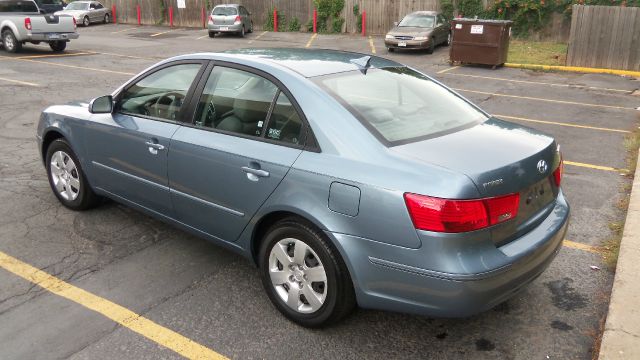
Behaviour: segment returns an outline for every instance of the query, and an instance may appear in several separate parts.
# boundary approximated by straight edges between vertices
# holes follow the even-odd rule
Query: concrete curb
[[[512,63],[505,63],[504,65],[505,67],[526,69],[531,70],[543,70],[547,71],[551,70],[555,71],[576,72],[586,73],[609,74],[627,76],[635,77],[640,79],[640,71],[621,70],[613,69],[594,68],[580,67],[564,66],[544,65],[524,64]]]
[[[620,247],[619,255],[606,323],[599,354],[599,359],[603,360],[616,359],[640,359],[640,287],[638,283],[638,275],[640,271],[640,157],[636,170],[624,229]]]

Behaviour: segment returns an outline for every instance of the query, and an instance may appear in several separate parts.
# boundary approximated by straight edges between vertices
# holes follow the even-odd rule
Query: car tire
[[[248,33],[253,33],[253,31],[254,25],[252,20],[250,24],[251,25],[249,30]]]
[[[67,42],[65,41],[54,41],[49,43],[50,48],[55,52],[61,52],[65,50],[67,45]]]
[[[210,38],[214,38],[215,36],[215,32],[213,32],[209,31],[208,34]]]
[[[346,266],[339,254],[323,233],[301,219],[293,217],[284,219],[271,226],[262,241],[259,254],[259,263],[262,282],[268,296],[276,308],[290,320],[303,326],[312,328],[326,326],[336,322],[349,314],[355,306],[355,295],[352,281]],[[302,262],[295,256],[300,255]],[[312,295],[314,300],[310,301]],[[300,253],[296,253],[297,248]]]
[[[387,48],[387,51],[389,52],[393,52],[396,50],[393,48],[389,48],[391,47]]]
[[[450,46],[451,42],[452,36],[451,32],[448,32],[448,34],[444,44],[446,45],[444,46]]]
[[[22,45],[17,39],[12,30],[5,30],[2,34],[2,43],[5,50],[6,51],[10,53],[15,53],[20,51],[22,47]]]
[[[430,44],[428,48],[426,50],[428,54],[433,54],[433,53],[435,49],[435,38],[431,38],[430,40]]]
[[[104,21],[105,24],[109,24],[110,22],[110,16],[109,14],[105,14]]]
[[[77,211],[89,209],[99,204],[100,199],[92,190],[81,167],[80,162],[75,154],[67,142],[62,138],[54,141],[49,145],[46,151],[45,162],[49,183],[54,194],[63,205],[69,209]]]
[[[246,34],[244,25],[243,25],[240,32],[239,33],[240,37],[243,37],[244,38]]]
[[[88,27],[90,24],[90,20],[88,16],[85,16],[83,19],[83,26]]]

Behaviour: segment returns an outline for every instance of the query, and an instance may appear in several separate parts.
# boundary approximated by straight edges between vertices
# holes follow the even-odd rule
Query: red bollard
[[[116,13],[116,7],[114,4],[112,7],[112,13],[113,23],[116,24],[117,24]]]
[[[366,36],[366,11],[363,11],[362,16],[362,36]]]
[[[173,27],[173,7],[169,7],[169,17],[170,27]]]
[[[205,10],[204,5],[201,10],[201,19],[203,28],[206,28],[206,21]]]
[[[317,33],[317,9],[314,9],[313,14],[313,33]]]
[[[274,26],[274,32],[278,32],[278,26],[277,11],[275,7],[274,8],[273,16]]]
[[[141,10],[140,5],[137,5],[136,8],[137,14],[137,18],[138,26],[142,25],[141,24]]]

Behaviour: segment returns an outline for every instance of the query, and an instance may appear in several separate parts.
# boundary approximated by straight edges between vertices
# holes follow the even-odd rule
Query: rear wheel
[[[83,20],[83,26],[88,27],[90,24],[90,20],[88,16],[85,16]]]
[[[244,25],[243,25],[239,34],[240,34],[241,37],[245,37],[245,29]]]
[[[67,43],[64,41],[52,41],[54,42],[50,42],[49,45],[54,52],[61,52],[65,50],[66,48]]]
[[[391,47],[387,48],[387,51],[390,52],[394,52],[395,49],[393,48],[389,48]]]
[[[355,296],[352,282],[345,264],[338,253],[321,232],[296,218],[287,218],[273,225],[264,237],[260,250],[260,273],[265,290],[275,307],[289,319],[303,326],[310,327],[321,327],[340,320],[351,312],[355,305]]]
[[[46,158],[46,167],[49,181],[51,188],[58,199],[63,205],[73,210],[84,210],[96,206],[99,202],[99,198],[90,187],[81,167],[78,159],[68,144],[64,139],[59,139],[52,142],[47,149]]]
[[[6,51],[10,53],[15,53],[21,50],[22,44],[17,40],[15,36],[11,30],[5,30],[2,34],[2,40],[3,46]]]
[[[104,23],[106,24],[110,23],[110,15],[108,14],[106,14],[104,18]]]
[[[209,31],[208,34],[210,38],[214,38],[215,36],[215,32],[213,32]]]

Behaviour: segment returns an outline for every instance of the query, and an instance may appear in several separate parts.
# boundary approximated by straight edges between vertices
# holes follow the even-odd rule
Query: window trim
[[[188,117],[183,121],[182,125],[202,130],[273,144],[303,150],[320,153],[321,149],[317,142],[307,119],[297,101],[290,91],[277,78],[270,74],[261,70],[248,66],[227,61],[211,60],[205,71],[202,75],[196,91],[193,95],[188,107],[189,111]],[[260,136],[254,136],[208,127],[196,125],[195,120],[196,110],[205,87],[211,73],[215,67],[229,68],[244,71],[264,78],[270,81],[276,86],[277,90],[270,105],[262,132]],[[292,104],[302,122],[302,127],[300,131],[301,142],[296,144],[270,139],[265,136],[267,128],[271,120],[272,113],[280,93],[284,93]]]
[[[179,124],[183,122],[185,117],[189,114],[189,110],[188,106],[191,102],[191,98],[193,95],[196,87],[199,83],[206,68],[207,60],[179,60],[166,63],[154,68],[135,77],[123,86],[114,96],[114,113],[115,113],[168,123]],[[117,106],[125,92],[139,82],[152,75],[157,72],[176,65],[188,65],[191,64],[199,64],[200,68],[193,80],[185,96],[185,101],[176,120],[172,120],[150,116],[140,114],[136,114],[122,111]]]

